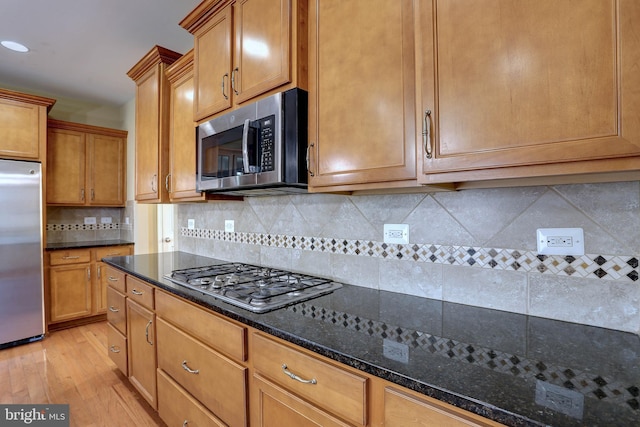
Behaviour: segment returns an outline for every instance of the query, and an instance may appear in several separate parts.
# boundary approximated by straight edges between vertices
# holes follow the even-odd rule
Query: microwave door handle
[[[250,165],[249,161],[248,144],[248,139],[250,127],[250,119],[245,119],[243,127],[242,145],[243,163],[243,168],[244,174],[250,173],[249,169]]]

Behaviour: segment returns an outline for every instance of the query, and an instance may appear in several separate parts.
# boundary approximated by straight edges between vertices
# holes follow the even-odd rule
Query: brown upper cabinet
[[[48,205],[101,206],[124,206],[126,202],[126,146],[127,132],[119,130],[49,119],[48,124],[47,163],[47,177],[46,200]]]
[[[307,38],[306,15],[306,0],[205,0],[181,21],[180,25],[194,35],[194,120],[199,121],[270,91],[299,87],[306,89],[306,42]]]
[[[559,180],[576,174],[617,173],[620,179],[640,169],[640,33],[637,24],[640,20],[640,2],[624,1],[585,0],[580,2],[548,0],[530,1],[500,1],[485,0],[468,3],[441,1],[417,1],[419,104],[416,121],[423,124],[424,137],[419,146],[420,183],[471,181],[555,176]],[[587,180],[599,180],[598,175],[592,175]]]
[[[309,143],[310,191],[332,191],[358,189],[416,186],[416,127],[415,122],[416,100],[413,2],[409,0],[395,1],[384,0],[327,2],[320,0],[311,0],[310,4],[309,71]]]
[[[136,129],[135,166],[135,200],[139,202],[154,203],[163,203],[169,201],[168,186],[169,160],[169,130],[170,96],[169,83],[165,73],[166,68],[183,55],[159,46],[154,46],[127,74],[136,84]]]
[[[31,95],[5,89],[0,89],[0,129],[2,129],[2,136],[0,140],[0,158],[5,158],[42,161],[46,158],[47,120],[47,113],[55,103],[54,99]]]

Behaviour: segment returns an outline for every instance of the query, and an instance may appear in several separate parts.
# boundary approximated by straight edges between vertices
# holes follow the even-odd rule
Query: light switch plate
[[[542,229],[537,229],[537,250],[540,255],[584,255],[584,234],[582,228],[546,228]]]
[[[225,232],[234,232],[234,220],[225,220]]]
[[[112,224],[112,218],[110,217],[101,217],[101,224]]]
[[[188,223],[187,228],[190,229],[195,229],[195,220],[193,219],[188,219],[187,221]]]
[[[98,222],[96,222],[96,217],[84,217],[84,224],[87,225],[94,225]]]

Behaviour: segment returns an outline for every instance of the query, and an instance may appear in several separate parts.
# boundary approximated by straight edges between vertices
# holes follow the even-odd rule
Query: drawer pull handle
[[[292,379],[306,384],[317,384],[317,381],[314,377],[310,380],[305,380],[301,378],[295,374],[289,371],[287,365],[283,363],[282,368],[283,372]]]
[[[110,347],[110,351],[114,353],[119,353],[121,350],[114,345],[111,345]]]
[[[62,259],[67,260],[78,259],[81,257],[77,256],[63,256]]]
[[[108,276],[108,280],[112,282],[116,282],[120,280],[119,279],[115,277],[111,276]]]
[[[144,292],[139,291],[135,289],[131,289],[133,290],[131,292],[135,295],[136,295],[140,296],[144,294]]]
[[[110,306],[109,308],[109,312],[110,311],[114,313],[118,313],[120,310],[112,306]]]
[[[184,360],[181,365],[184,370],[192,374],[199,374],[199,369],[194,370],[189,368],[187,365],[187,360]]]

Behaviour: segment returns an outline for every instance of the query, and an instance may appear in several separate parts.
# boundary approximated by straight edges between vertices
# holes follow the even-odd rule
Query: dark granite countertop
[[[128,245],[132,245],[135,243],[119,239],[113,239],[111,240],[81,241],[82,242],[69,242],[47,243],[45,246],[45,250],[61,250],[83,248],[94,247],[109,246]]]
[[[230,318],[283,339],[347,365],[510,426],[640,426],[640,337],[634,334],[439,301],[347,285],[331,294],[264,314],[252,313],[175,284],[162,277],[171,270],[209,265],[222,262],[214,259],[180,252],[107,258],[105,262],[128,273]]]

